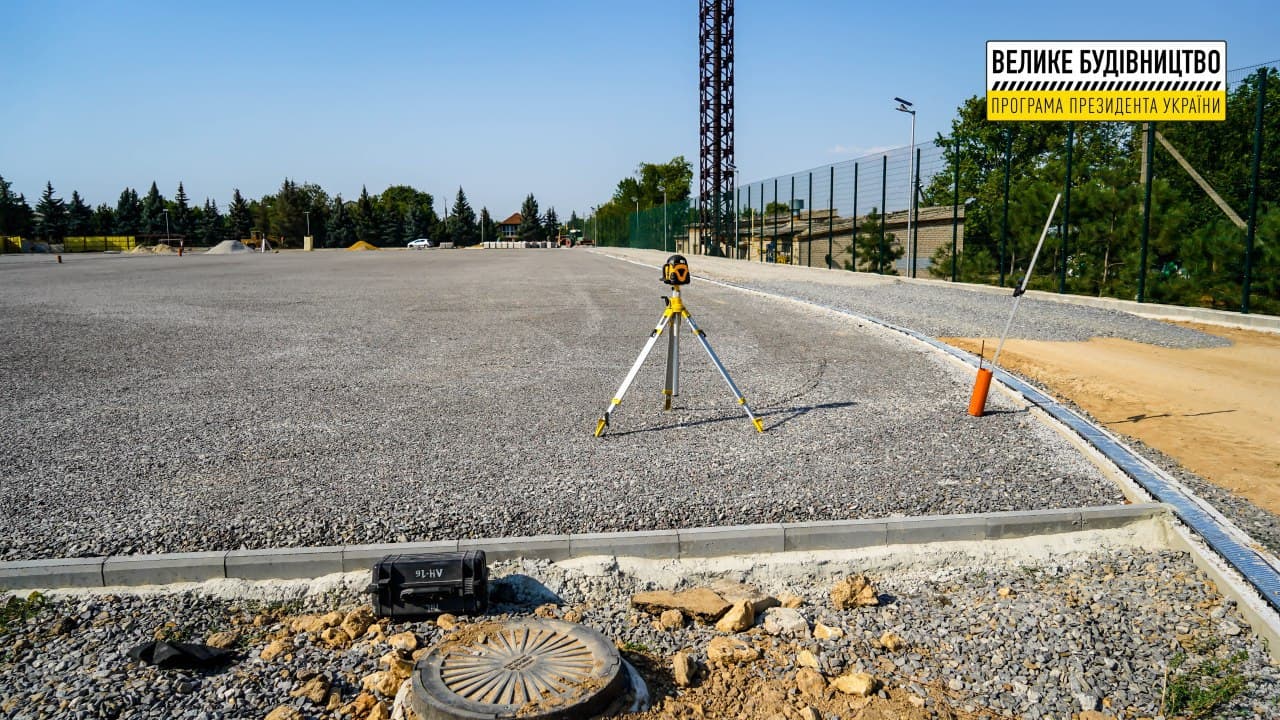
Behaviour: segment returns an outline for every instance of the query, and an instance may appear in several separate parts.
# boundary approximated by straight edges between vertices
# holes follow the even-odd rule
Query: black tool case
[[[376,615],[380,617],[407,618],[427,617],[444,613],[478,615],[485,613],[488,607],[488,570],[484,551],[467,551],[451,553],[387,555],[372,567],[372,583],[366,590],[373,596],[372,603]]]

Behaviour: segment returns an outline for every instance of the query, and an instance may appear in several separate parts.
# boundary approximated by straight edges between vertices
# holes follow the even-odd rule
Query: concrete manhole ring
[[[417,662],[408,704],[423,720],[523,718],[530,720],[552,720],[589,717],[604,711],[629,686],[617,649],[596,630],[559,620],[531,618],[472,625],[439,643]]]

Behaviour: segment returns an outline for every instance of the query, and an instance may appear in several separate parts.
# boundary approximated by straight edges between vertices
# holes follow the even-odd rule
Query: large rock
[[[269,662],[282,655],[292,650],[293,646],[291,642],[284,640],[275,640],[268,644],[260,653],[260,658],[264,661]]]
[[[394,649],[410,653],[417,649],[419,645],[418,639],[414,633],[406,631],[398,634],[392,635],[387,638],[387,643]]]
[[[841,580],[834,585],[831,592],[832,605],[838,610],[844,610],[859,607],[875,606],[879,604],[878,594],[868,578],[863,574],[858,574]]]
[[[746,601],[750,603],[754,614],[758,616],[771,607],[779,606],[780,602],[777,598],[764,593],[752,585],[721,579],[712,583],[709,588],[733,605],[741,601]]]
[[[826,680],[820,672],[811,668],[802,668],[796,672],[796,684],[799,690],[804,694],[813,698],[822,698],[826,693],[828,685]]]
[[[875,693],[880,687],[880,682],[868,673],[856,672],[843,675],[831,681],[831,686],[843,693],[860,697],[866,697]]]
[[[905,645],[905,641],[898,635],[891,631],[886,631],[879,639],[881,646],[891,652],[896,652],[902,649]]]
[[[453,614],[447,613],[443,613],[436,618],[436,625],[441,629],[447,631],[455,629],[458,625],[458,619]]]
[[[341,620],[341,627],[350,638],[354,639],[363,636],[376,619],[371,609],[365,605],[350,612]]]
[[[805,649],[797,653],[795,663],[798,667],[805,668],[810,668],[816,670],[821,670],[821,665],[819,659],[812,651]]]
[[[706,654],[709,662],[727,664],[740,664],[754,661],[760,657],[760,651],[738,637],[720,636],[711,640],[706,647]]]
[[[683,612],[677,609],[671,609],[662,612],[659,618],[659,623],[664,630],[676,630],[684,627],[685,619]]]
[[[717,621],[715,626],[717,630],[727,633],[737,633],[749,629],[754,623],[755,616],[751,600],[739,600],[733,604],[729,610]]]
[[[677,593],[669,591],[653,591],[637,593],[632,598],[632,606],[658,616],[664,611],[671,609],[678,609],[686,615],[705,623],[710,623],[720,618],[732,605],[715,592],[706,588],[697,588]]]
[[[304,697],[312,703],[318,705],[324,704],[327,700],[330,687],[330,682],[328,678],[323,675],[317,675],[309,680],[300,687],[290,693],[291,697]]]
[[[394,650],[380,657],[379,663],[387,668],[389,672],[395,675],[401,680],[407,679],[412,673],[414,666],[413,662],[401,656],[400,652]]]
[[[797,609],[778,607],[768,609],[764,616],[763,626],[766,632],[772,635],[783,635],[797,637],[809,637],[809,627],[807,621]]]
[[[327,627],[320,633],[320,640],[321,644],[331,649],[340,649],[345,647],[351,642],[352,638],[342,627]]]
[[[363,718],[367,716],[372,709],[377,703],[376,697],[368,692],[364,692],[359,695],[351,702],[345,705],[339,710],[339,714],[344,716],[350,715],[356,718]]]
[[[387,697],[394,697],[398,690],[402,680],[393,673],[388,671],[378,671],[364,677],[361,684],[363,689],[367,691],[375,691]]]
[[[682,687],[687,687],[692,684],[696,670],[696,663],[686,651],[680,651],[675,654],[672,659],[673,673],[673,678],[677,686]]]
[[[844,632],[842,628],[827,626],[820,622],[816,622],[813,631],[814,637],[819,640],[838,639],[844,636]]]
[[[205,644],[211,647],[219,649],[232,649],[239,641],[239,634],[233,631],[224,631],[220,632],[215,632],[207,637]]]

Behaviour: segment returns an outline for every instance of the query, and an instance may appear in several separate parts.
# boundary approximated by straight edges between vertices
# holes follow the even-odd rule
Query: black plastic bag
[[[233,655],[230,651],[199,644],[158,641],[153,641],[133,648],[126,653],[131,659],[148,663],[163,668],[207,669],[224,665],[232,660]]]

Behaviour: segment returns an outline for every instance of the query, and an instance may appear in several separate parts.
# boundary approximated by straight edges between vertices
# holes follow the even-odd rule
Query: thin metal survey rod
[[[1062,196],[1059,192],[1056,197],[1031,260],[1027,271],[1021,283],[1014,291],[1015,300],[999,343],[991,363],[994,366],[998,365],[998,358],[1009,333],[1021,296],[1024,294],[1040,251]]]

